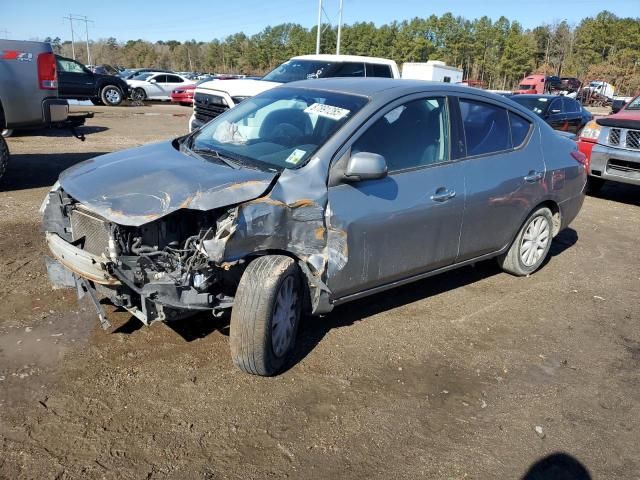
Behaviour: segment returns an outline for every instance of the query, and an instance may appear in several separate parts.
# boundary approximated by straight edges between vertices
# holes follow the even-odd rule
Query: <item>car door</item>
[[[165,74],[158,74],[146,79],[149,84],[146,89],[147,89],[147,97],[157,99],[165,98],[166,95],[165,90],[166,79],[167,75]]]
[[[567,131],[574,133],[578,132],[582,126],[583,122],[583,117],[580,105],[574,100],[570,98],[564,97],[562,99],[564,109],[566,113],[566,119],[568,123]]]
[[[466,203],[460,242],[459,262],[498,251],[510,243],[527,215],[541,200],[545,194],[544,176],[546,171],[538,135],[534,133],[535,123],[524,116],[490,100],[463,96],[459,99],[461,127],[464,133],[466,154],[464,175],[466,183]]]
[[[550,126],[556,130],[567,131],[569,127],[569,124],[567,120],[567,116],[563,104],[562,97],[559,97],[552,100],[549,105],[547,109],[545,119]]]
[[[336,299],[451,264],[456,257],[464,205],[465,190],[461,164],[453,159],[450,150],[451,141],[448,100],[445,96],[414,96],[394,102],[369,120],[354,136],[346,152],[333,168],[339,168],[349,156],[363,151],[383,155],[387,161],[388,175],[383,179],[331,183],[329,189],[328,216],[329,259],[328,285]]]
[[[166,76],[165,83],[162,84],[163,90],[166,96],[170,98],[172,91],[176,88],[185,84],[184,78],[176,75],[168,74]]]
[[[57,57],[57,64],[59,88],[59,95],[67,98],[89,98],[95,96],[96,84],[95,79],[95,75],[78,62],[73,60],[61,57]]]

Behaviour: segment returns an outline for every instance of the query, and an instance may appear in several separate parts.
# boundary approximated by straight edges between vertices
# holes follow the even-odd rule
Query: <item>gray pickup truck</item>
[[[12,129],[42,126],[67,122],[69,108],[66,100],[58,98],[58,83],[55,57],[50,44],[42,42],[5,40],[0,39],[0,133],[0,179],[5,172],[9,158],[9,151],[5,141],[2,137],[10,135]]]

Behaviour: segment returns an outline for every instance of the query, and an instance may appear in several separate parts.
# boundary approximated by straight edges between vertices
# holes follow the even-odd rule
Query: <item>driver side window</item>
[[[81,65],[76,62],[70,60],[58,59],[57,64],[58,62],[58,68],[63,71],[69,73],[85,73],[85,72]]]
[[[385,158],[389,172],[398,171],[441,163],[449,160],[449,123],[446,97],[435,97],[424,99],[415,100],[395,108],[376,121],[352,146],[351,153],[366,152],[375,153],[381,155]]]

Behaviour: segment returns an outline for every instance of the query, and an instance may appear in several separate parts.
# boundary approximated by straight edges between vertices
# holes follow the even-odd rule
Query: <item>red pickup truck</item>
[[[606,180],[614,181],[636,185],[640,185],[640,94],[632,100],[617,113],[591,121],[585,127],[580,134],[578,142],[578,149],[588,157],[588,175],[587,191],[594,192],[600,189]]]

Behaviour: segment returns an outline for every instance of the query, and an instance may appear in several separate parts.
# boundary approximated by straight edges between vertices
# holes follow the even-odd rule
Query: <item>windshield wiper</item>
[[[191,151],[197,154],[203,154],[208,156],[212,156],[225,164],[230,167],[234,169],[241,169],[241,164],[226,156],[221,155],[218,151],[213,149],[200,147],[198,148],[191,149]]]

